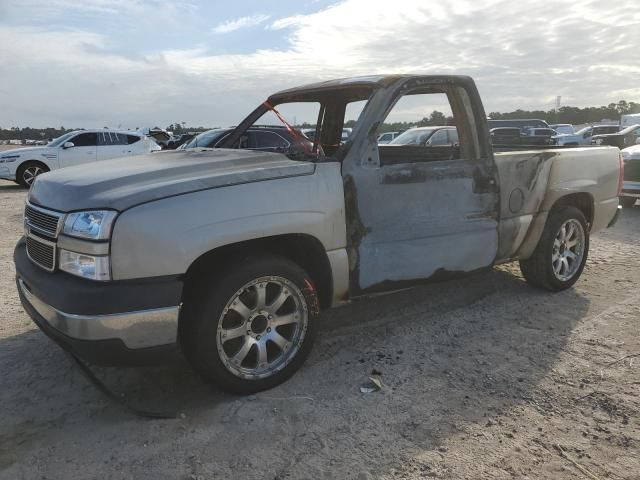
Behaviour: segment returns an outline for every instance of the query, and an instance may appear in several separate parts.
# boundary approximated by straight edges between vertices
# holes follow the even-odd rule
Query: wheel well
[[[30,165],[38,165],[44,167],[48,172],[50,169],[46,164],[41,161],[35,160],[26,160],[19,165],[16,171],[17,172],[21,172]]]
[[[212,268],[219,269],[223,267],[239,256],[262,254],[266,255],[270,254],[285,257],[297,264],[309,274],[317,290],[321,308],[325,309],[331,305],[333,288],[331,267],[323,245],[317,238],[306,234],[287,234],[250,240],[220,247],[203,254],[192,263],[186,273],[185,291],[189,292],[190,288],[204,272],[210,272]]]
[[[555,210],[564,206],[573,206],[581,210],[585,217],[590,228],[594,218],[594,200],[591,194],[583,192],[584,193],[576,193],[567,195],[558,199],[552,207],[551,210]]]

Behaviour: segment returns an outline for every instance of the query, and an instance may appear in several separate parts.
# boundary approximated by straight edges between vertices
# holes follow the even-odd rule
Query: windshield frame
[[[71,138],[75,137],[81,131],[73,131],[64,134],[48,143],[46,146],[48,147],[55,148],[62,145]]]
[[[312,161],[338,160],[344,156],[354,136],[350,135],[346,142],[342,142],[342,132],[345,127],[344,122],[345,108],[350,102],[365,100],[366,103],[360,113],[355,125],[350,128],[354,131],[370,106],[375,93],[381,87],[376,84],[345,84],[338,87],[334,86],[327,88],[319,87],[315,88],[290,90],[273,95],[251,112],[231,133],[219,146],[223,148],[231,148],[248,129],[252,126],[267,112],[277,110],[278,106],[289,103],[314,102],[320,104],[320,112],[316,128],[320,133],[320,140],[314,138],[312,152],[291,152],[287,155],[290,159]],[[280,119],[289,130],[293,136],[298,136],[302,139],[309,140],[300,129],[288,123],[290,119]],[[336,135],[336,139],[329,137],[332,133]],[[330,141],[326,141],[328,136]]]

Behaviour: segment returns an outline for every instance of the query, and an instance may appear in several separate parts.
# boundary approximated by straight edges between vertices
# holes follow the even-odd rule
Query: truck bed
[[[502,152],[495,153],[495,161],[499,176],[500,200],[500,224],[498,261],[507,261],[512,259],[529,257],[541,234],[548,212],[559,198],[569,194],[582,195],[591,213],[590,223],[592,232],[605,228],[616,213],[618,203],[619,149],[607,147],[586,147],[582,148],[557,148]]]

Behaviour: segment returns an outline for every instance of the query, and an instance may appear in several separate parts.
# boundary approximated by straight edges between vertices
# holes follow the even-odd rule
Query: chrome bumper
[[[53,328],[59,332],[73,339],[95,341],[116,339],[121,340],[128,349],[139,349],[177,343],[177,331],[180,306],[104,315],[80,315],[64,313],[47,304],[31,293],[22,280],[18,278],[18,283],[22,296],[45,321]]]

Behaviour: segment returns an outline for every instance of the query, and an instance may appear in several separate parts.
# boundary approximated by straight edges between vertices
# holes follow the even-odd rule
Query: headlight
[[[73,252],[61,249],[59,251],[59,266],[60,270],[64,271],[77,276],[93,280],[110,280],[109,256],[95,256]]]
[[[109,239],[113,222],[117,214],[115,211],[101,210],[77,212],[68,214],[65,219],[64,224],[63,233],[70,236],[95,240],[105,240]]]
[[[18,155],[11,155],[13,156],[8,156],[0,157],[0,163],[8,163],[15,162],[17,158],[21,157]]]

